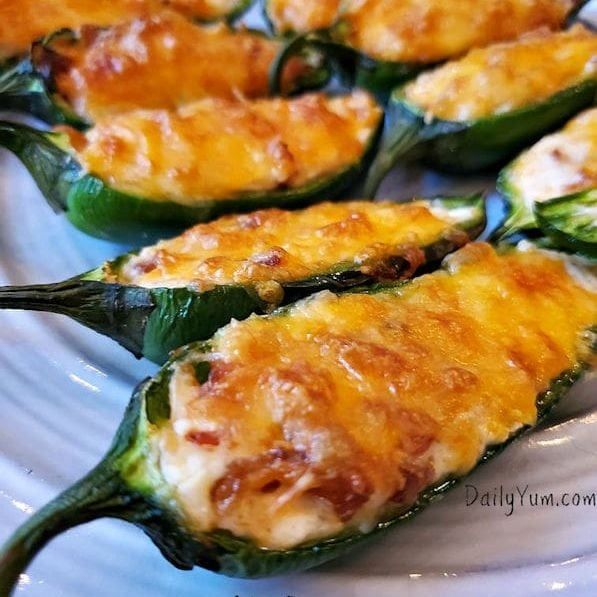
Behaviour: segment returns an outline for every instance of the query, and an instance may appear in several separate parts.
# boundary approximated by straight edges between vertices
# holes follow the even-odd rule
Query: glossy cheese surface
[[[138,17],[157,13],[169,7],[197,19],[210,20],[227,16],[240,4],[240,0],[0,0],[0,58],[27,52],[31,43],[38,38],[64,28],[76,29],[84,25],[105,26],[123,22]]]
[[[351,201],[339,203],[323,203],[299,211],[263,210],[244,215],[227,216],[210,223],[197,225],[178,237],[144,249],[137,255],[132,257],[114,273],[105,272],[109,281],[148,287],[194,287],[203,290],[217,284],[238,284],[263,281],[282,282],[305,279],[340,268],[382,277],[393,277],[391,271],[384,272],[383,265],[393,256],[404,256],[415,268],[426,260],[421,248],[443,239],[451,239],[457,246],[468,241],[467,234],[457,228],[458,220],[449,212],[426,202],[399,204],[384,202]],[[465,214],[461,220],[474,219],[474,214]]]
[[[232,14],[240,9],[244,4],[243,0],[160,0],[163,4],[191,17],[198,18],[204,20],[213,20],[222,18]]]
[[[578,84],[583,81],[597,77],[597,35],[578,25],[566,31],[557,33],[539,32],[515,42],[499,44],[482,49],[473,50],[463,58],[422,74],[404,88],[405,98],[431,116],[454,121],[466,121],[502,113],[543,101],[558,92]]]
[[[183,104],[207,97],[218,97],[229,99],[244,97],[251,98],[268,95],[268,71],[273,60],[280,48],[279,43],[246,31],[234,32],[223,24],[199,26],[175,13],[163,13],[158,16],[134,20],[106,29],[87,27],[82,30],[80,40],[56,39],[46,51],[42,50],[37,64],[49,65],[56,90],[78,114],[92,121],[112,114],[140,108],[157,108],[174,109]]]
[[[77,28],[84,24],[109,25],[131,19],[154,10],[161,5],[156,0],[0,0],[0,57],[28,52],[30,43],[39,37],[63,28]]]
[[[191,205],[198,199],[232,199],[241,195],[299,187],[338,173],[362,158],[380,122],[381,110],[370,95],[361,91],[332,99],[322,94],[308,94],[295,99],[272,99],[241,103],[217,99],[204,99],[174,111],[158,110],[137,110],[100,120],[84,136],[68,129],[78,159],[85,169],[121,191],[157,200],[169,200]]]
[[[561,131],[545,137],[524,153],[508,168],[507,183],[510,192],[515,194],[518,200],[525,204],[527,208],[532,211],[533,204],[588,189],[597,187],[597,107],[584,112],[568,123]]]
[[[282,33],[302,33],[327,28],[333,25],[337,18],[341,0],[267,0],[267,14],[276,31]]]
[[[542,27],[559,29],[574,4],[573,0],[348,0],[342,18],[346,28],[346,39],[353,46],[373,58],[390,61],[427,63],[441,61],[463,54],[472,48],[485,46],[495,42],[514,39],[524,33]]]
[[[554,254],[533,250],[511,251],[499,257],[489,245],[473,242],[447,259],[445,269],[398,287],[372,294],[318,294],[276,314],[233,323],[220,330],[210,342],[211,351],[190,353],[177,364],[170,382],[170,421],[150,430],[152,451],[175,501],[190,525],[199,530],[225,529],[265,547],[283,548],[337,534],[347,528],[371,529],[376,522],[412,504],[420,491],[433,482],[470,471],[489,445],[503,442],[515,431],[537,421],[536,398],[557,377],[583,359],[590,359],[586,330],[597,323],[597,281]]]

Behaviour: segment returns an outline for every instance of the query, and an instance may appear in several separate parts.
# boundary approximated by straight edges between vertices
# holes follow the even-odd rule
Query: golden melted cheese
[[[529,211],[532,211],[534,203],[548,200],[592,188],[597,187],[597,107],[584,112],[571,121],[561,131],[545,137],[519,157],[508,169],[508,184],[510,189]]]
[[[559,29],[574,4],[573,0],[455,0],[349,0],[342,18],[346,28],[346,39],[351,45],[372,57],[381,60],[408,62],[437,62],[458,56],[475,47],[482,47],[495,42],[515,39],[524,33],[542,27]]]
[[[251,283],[263,281],[285,282],[298,280],[329,272],[339,265],[367,274],[390,278],[398,274],[383,266],[392,256],[402,256],[416,269],[425,259],[421,248],[443,239],[450,239],[457,245],[465,244],[469,237],[455,226],[475,215],[466,212],[460,222],[448,211],[438,210],[426,202],[400,204],[381,202],[352,201],[343,203],[322,203],[299,211],[263,210],[244,215],[225,216],[211,223],[197,225],[178,237],[144,249],[137,255],[132,257],[116,272],[106,272],[109,281],[148,287],[192,287],[204,290],[217,285]]]
[[[190,16],[202,19],[212,19],[228,14],[238,4],[238,0],[0,0],[0,57],[25,53],[32,42],[38,38],[63,28],[76,29],[84,25],[107,26],[156,13],[169,6],[187,13]]]
[[[405,285],[375,294],[319,294],[271,317],[254,317],[221,329],[211,341],[211,353],[191,353],[177,365],[170,383],[171,422],[151,431],[151,446],[174,498],[190,524],[198,530],[226,529],[268,548],[290,548],[299,543],[335,534],[347,527],[367,530],[382,518],[413,503],[421,489],[446,477],[469,473],[489,445],[504,442],[514,431],[537,422],[536,398],[552,380],[589,355],[585,331],[597,322],[597,292],[571,275],[564,258],[538,250],[512,251],[500,256],[485,243],[471,243],[447,259],[446,269],[417,279]],[[209,375],[202,385],[196,379],[195,366],[202,361],[209,362]]]
[[[506,43],[471,51],[466,57],[422,74],[406,86],[404,92],[406,99],[432,116],[447,120],[464,121],[506,112],[545,100],[556,93],[597,76],[597,35],[578,25],[569,30],[558,33],[543,32],[530,35],[516,42]]]
[[[113,114],[139,108],[157,108],[174,109],[186,103],[207,97],[218,97],[232,100],[239,97],[251,98],[268,95],[268,71],[280,47],[279,43],[246,31],[234,32],[224,25],[198,26],[173,12],[131,21],[107,29],[88,27],[83,29],[80,41],[58,40],[39,59],[51,65],[56,90],[74,109],[76,113],[92,121]]]
[[[267,0],[267,14],[276,31],[280,33],[301,33],[328,28],[336,21],[341,0]]]
[[[178,11],[191,17],[198,18],[205,20],[213,20],[225,17],[235,12],[244,4],[244,0],[161,0],[162,4],[169,6]]]
[[[288,100],[278,98],[241,103],[217,99],[204,99],[174,111],[158,110],[137,110],[98,120],[95,126],[81,136],[72,129],[62,129],[70,134],[76,156],[83,167],[118,190],[156,200],[168,200],[191,205],[201,199],[231,199],[244,194],[300,187],[341,171],[361,159],[379,125],[381,110],[370,95],[361,90],[346,96],[330,98],[322,94],[311,94]]]

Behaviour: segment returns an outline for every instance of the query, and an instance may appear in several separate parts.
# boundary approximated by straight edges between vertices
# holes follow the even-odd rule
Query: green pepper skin
[[[349,88],[356,86],[369,90],[382,102],[386,101],[391,90],[398,84],[406,81],[425,69],[434,66],[433,64],[379,61],[343,43],[339,32],[343,28],[340,23],[328,30],[322,30],[294,36],[288,35],[288,42],[278,55],[270,71],[270,94],[279,96],[282,92],[282,75],[287,62],[293,57],[309,51],[328,60],[330,70],[338,75],[342,86]]]
[[[267,192],[255,192],[228,199],[197,199],[193,207],[167,200],[159,201],[117,191],[98,177],[83,172],[80,165],[68,150],[68,142],[65,136],[36,130],[16,123],[0,122],[0,145],[13,152],[28,169],[47,201],[57,212],[64,211],[71,222],[79,229],[98,238],[127,243],[152,242],[181,230],[195,223],[208,221],[224,214],[246,212],[269,207],[295,208],[335,197],[356,181],[373,157],[381,127],[374,131],[360,160],[330,175],[297,188]]]
[[[535,204],[534,212],[537,223],[541,230],[556,247],[572,251],[593,259],[597,259],[597,219],[594,215],[597,211],[597,189],[593,188],[570,195]]]
[[[8,595],[17,582],[20,574],[38,553],[52,538],[74,526],[104,517],[116,518],[130,522],[143,529],[169,561],[178,568],[187,570],[197,566],[233,577],[254,578],[305,570],[339,557],[403,521],[411,518],[459,482],[458,478],[448,478],[422,492],[414,505],[390,519],[380,522],[370,533],[346,532],[338,536],[283,551],[263,549],[248,540],[236,537],[227,532],[194,533],[188,529],[168,498],[168,491],[152,460],[148,443],[149,425],[159,425],[169,418],[169,381],[178,361],[211,350],[208,341],[183,348],[153,379],[144,381],[136,390],[111,448],[100,464],[84,478],[36,513],[9,539],[0,552],[0,594]],[[538,424],[542,422],[554,406],[588,367],[579,363],[552,381],[548,390],[537,397]],[[479,460],[482,464],[497,454],[508,444],[531,427],[524,427],[515,432],[502,444],[491,446]],[[595,351],[595,329],[586,334],[587,343]]]
[[[440,170],[458,173],[468,173],[484,170],[501,163],[548,132],[557,128],[581,110],[594,104],[597,91],[597,79],[589,79],[577,85],[554,94],[546,100],[508,112],[470,121],[458,122],[434,118],[426,119],[423,111],[405,100],[403,88],[399,87],[392,93],[386,113],[386,120],[380,149],[370,170],[365,187],[365,196],[373,197],[386,174],[400,159],[421,159],[427,164]]]
[[[145,357],[160,364],[166,361],[171,351],[191,342],[211,337],[215,331],[233,319],[241,320],[253,313],[266,313],[276,306],[259,297],[257,285],[222,285],[203,292],[196,291],[191,288],[147,288],[105,282],[103,271],[117,272],[131,255],[124,255],[89,273],[55,284],[0,288],[0,308],[33,310],[57,313],[69,317],[99,333],[109,336],[138,357]],[[327,273],[321,273],[308,278],[280,284],[283,292],[282,304],[287,304],[321,290],[328,289],[336,292],[381,281],[379,276],[362,274],[352,263],[339,263]],[[472,216],[457,226],[472,240],[482,232],[486,223],[485,206],[483,196],[478,194],[469,197],[441,198],[433,200],[433,204],[447,209],[472,208]],[[461,246],[462,242],[446,236],[422,248],[425,258],[422,268],[432,268],[447,255]],[[385,256],[375,264],[375,269],[385,272],[392,271],[397,278],[410,268],[410,262],[398,253]]]

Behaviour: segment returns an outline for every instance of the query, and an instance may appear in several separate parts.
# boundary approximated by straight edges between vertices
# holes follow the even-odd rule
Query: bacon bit
[[[566,156],[562,150],[563,149],[557,148],[553,148],[550,153],[553,158],[557,161],[563,161]]]
[[[257,457],[236,460],[229,465],[226,474],[215,482],[211,490],[211,498],[219,513],[224,513],[230,508],[248,492],[256,492],[271,493],[292,484],[305,473],[307,466],[306,458],[303,452],[281,448],[275,448]]]
[[[425,253],[421,248],[412,245],[408,245],[400,248],[398,253],[364,265],[360,268],[362,273],[379,279],[392,280],[408,279],[426,262]]]
[[[418,456],[424,453],[436,439],[437,433],[437,422],[425,413],[410,410],[400,409],[394,413],[395,421],[400,429],[401,447],[409,456]]]
[[[31,60],[37,70],[45,80],[53,81],[58,76],[69,71],[73,64],[72,59],[51,49],[39,42],[32,44],[31,53]]]
[[[427,463],[423,465],[414,465],[402,471],[404,476],[404,484],[402,488],[394,493],[390,500],[392,502],[409,505],[415,502],[420,492],[432,481],[434,474],[434,470],[431,463]]]
[[[251,259],[254,263],[267,266],[274,267],[281,265],[287,258],[288,254],[282,247],[274,246],[267,251],[253,256]]]
[[[218,446],[220,442],[219,438],[216,433],[212,432],[204,431],[194,430],[189,432],[185,435],[185,439],[190,442],[200,446]]]
[[[362,505],[366,503],[373,492],[373,487],[369,480],[359,471],[355,469],[349,472],[345,472],[322,479],[318,486],[308,490],[308,493],[328,501],[333,507],[336,514],[343,523],[351,519]]]

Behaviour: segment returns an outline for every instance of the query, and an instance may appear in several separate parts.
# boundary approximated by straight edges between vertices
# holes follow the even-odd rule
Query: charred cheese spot
[[[425,258],[420,248],[443,238],[455,239],[456,246],[467,243],[469,236],[464,232],[456,239],[456,225],[460,222],[453,219],[450,213],[438,212],[426,202],[403,203],[352,201],[339,203],[323,203],[298,211],[264,210],[245,215],[227,216],[210,223],[197,225],[178,237],[144,249],[137,255],[131,257],[115,274],[120,283],[149,287],[179,287],[192,286],[204,289],[214,285],[267,281],[286,282],[329,272],[340,264],[354,270],[388,279],[405,276],[421,265]]]
[[[267,8],[268,16],[274,26],[276,31],[282,33],[302,33],[330,27],[336,20],[342,0],[267,0]]]
[[[320,94],[309,94],[293,100],[274,99],[243,103],[214,99],[201,100],[174,111],[158,110],[137,110],[99,120],[85,135],[86,145],[75,149],[76,157],[84,168],[117,190],[155,200],[166,200],[191,205],[197,200],[212,199],[225,200],[252,193],[262,193],[301,186],[331,176],[361,161],[380,122],[381,111],[371,96],[359,90],[349,95],[333,98]]]
[[[597,36],[578,24],[569,30],[558,33],[539,32],[515,42],[500,44],[483,49],[474,50],[459,61],[451,62],[428,73],[424,73],[404,88],[405,98],[430,116],[453,121],[466,121],[511,111],[546,99],[558,92],[595,77],[597,73]]]
[[[226,529],[268,548],[289,548],[305,541],[331,536],[347,528],[370,529],[376,522],[411,504],[423,488],[450,475],[467,474],[489,445],[501,443],[513,432],[536,421],[536,396],[549,387],[551,380],[589,355],[582,334],[597,321],[597,294],[570,275],[566,258],[536,250],[512,250],[499,256],[488,244],[472,243],[449,258],[445,270],[421,277],[406,285],[371,294],[319,294],[271,317],[256,317],[222,328],[211,341],[211,352],[186,358],[210,362],[210,376],[201,386],[194,375],[192,361],[179,363],[170,383],[171,424],[152,431],[151,440],[163,474],[187,520],[199,530]],[[213,430],[221,440],[217,447],[203,447],[185,440],[188,430],[197,428]]]
[[[437,0],[354,0],[348,2],[342,20],[347,31],[347,41],[356,48],[374,58],[381,60],[405,62],[437,62],[458,56],[475,47],[482,47],[495,42],[515,39],[524,33],[542,27],[559,29],[574,4],[573,0],[459,0],[455,1]]]
[[[133,20],[110,28],[86,27],[82,29],[80,39],[74,43],[70,40],[58,39],[47,49],[36,47],[36,65],[49,67],[56,90],[73,108],[76,113],[92,121],[117,113],[138,108],[157,108],[174,109],[186,103],[207,97],[219,97],[230,100],[241,97],[253,98],[268,95],[268,70],[279,48],[279,43],[245,31],[232,31],[226,25],[199,26],[173,12],[149,18]],[[296,76],[301,73],[298,60],[289,75]]]
[[[592,188],[597,186],[597,107],[583,113],[568,123],[562,131],[545,137],[519,157],[508,169],[508,186],[526,206],[531,211],[535,202],[540,202]]]

